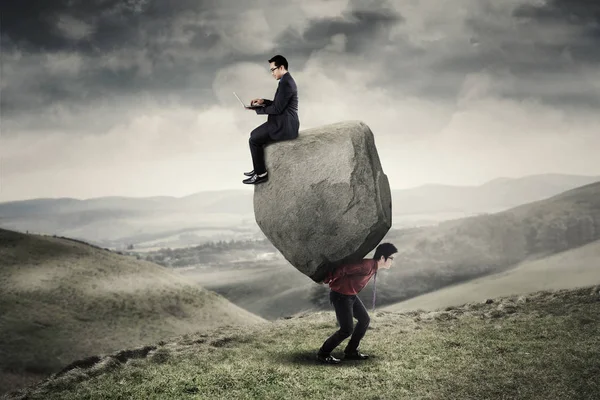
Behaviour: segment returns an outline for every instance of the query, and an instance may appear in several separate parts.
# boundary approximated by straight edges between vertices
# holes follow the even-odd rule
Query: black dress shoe
[[[263,176],[264,177],[259,177],[259,175],[257,174],[255,174],[249,178],[242,181],[245,184],[258,184],[264,182],[266,182],[268,179],[268,174]]]
[[[250,177],[255,174],[255,171],[253,170],[249,172],[246,172],[242,173],[246,176]]]
[[[369,356],[361,353],[358,351],[354,351],[356,352],[346,353],[345,352],[344,360],[365,360],[369,358]]]
[[[330,355],[317,354],[317,360],[323,363],[330,364],[338,364],[342,361]]]

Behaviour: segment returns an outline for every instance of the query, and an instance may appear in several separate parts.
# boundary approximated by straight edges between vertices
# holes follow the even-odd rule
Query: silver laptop
[[[245,105],[241,99],[239,98],[235,92],[233,92],[233,93],[240,102],[241,103],[243,107],[248,108],[253,108],[251,109],[257,108],[261,108],[265,106],[264,104],[260,105],[253,105],[255,106],[249,105]]]

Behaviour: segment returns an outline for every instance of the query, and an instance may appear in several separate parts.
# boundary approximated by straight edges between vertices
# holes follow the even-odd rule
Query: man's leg
[[[339,294],[335,292],[331,292],[332,301],[334,306],[338,323],[340,328],[324,342],[319,351],[319,354],[326,356],[330,354],[340,343],[352,334],[353,328],[353,318],[352,311],[354,299],[357,296],[350,296]]]
[[[266,171],[264,156],[264,146],[272,141],[269,136],[268,130],[266,127],[266,123],[254,129],[251,133],[249,140],[249,144],[253,162],[255,174],[263,175]]]
[[[356,299],[353,305],[353,316],[357,319],[357,323],[351,338],[348,343],[345,350],[344,349],[345,354],[354,353],[356,352],[359,346],[361,340],[364,336],[368,327],[370,322],[370,318],[364,305],[358,296],[356,296]]]

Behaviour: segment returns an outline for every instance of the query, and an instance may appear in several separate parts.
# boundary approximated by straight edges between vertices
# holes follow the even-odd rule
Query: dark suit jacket
[[[298,107],[298,96],[296,84],[289,71],[280,78],[277,90],[273,101],[264,99],[266,106],[255,110],[257,114],[268,114],[267,122],[258,127],[257,129],[265,129],[272,140],[288,140],[298,137],[299,128]]]

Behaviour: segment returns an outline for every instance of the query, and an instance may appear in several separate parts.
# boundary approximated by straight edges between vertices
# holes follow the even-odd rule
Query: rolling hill
[[[508,270],[447,287],[394,304],[379,309],[387,311],[405,311],[418,309],[431,310],[473,302],[481,302],[491,298],[519,295],[545,290],[571,289],[594,284],[600,285],[600,241],[596,241],[586,245],[533,261],[525,261]]]
[[[217,400],[292,399],[318,400],[347,398],[368,399],[482,399],[574,400],[597,399],[600,388],[600,323],[600,287],[586,287],[577,289],[527,294],[526,298],[496,298],[489,304],[478,302],[433,312],[412,311],[404,313],[381,311],[372,314],[369,328],[361,343],[361,351],[369,355],[370,359],[360,361],[344,360],[338,365],[319,365],[315,359],[316,352],[325,339],[338,328],[332,311],[306,314],[247,329],[229,328],[207,333],[191,334],[156,343],[143,349],[131,347],[111,354],[104,354],[72,364],[40,383],[7,395],[5,400],[156,399],[213,399]],[[332,352],[336,357],[343,353],[343,345]]]
[[[314,282],[293,267],[285,260],[276,259],[262,262],[252,262],[248,261],[212,268],[194,268],[184,269],[180,272],[188,280],[217,293],[243,308],[268,320],[272,320],[316,308],[311,302],[311,289],[315,286]]]
[[[61,368],[75,360],[100,353],[114,351],[125,346],[136,346],[154,342],[171,336],[200,331],[226,325],[244,326],[267,322],[261,318],[233,304],[224,298],[193,283],[169,269],[147,262],[124,256],[77,241],[58,238],[24,234],[0,229],[0,370],[0,392],[37,380]]]

